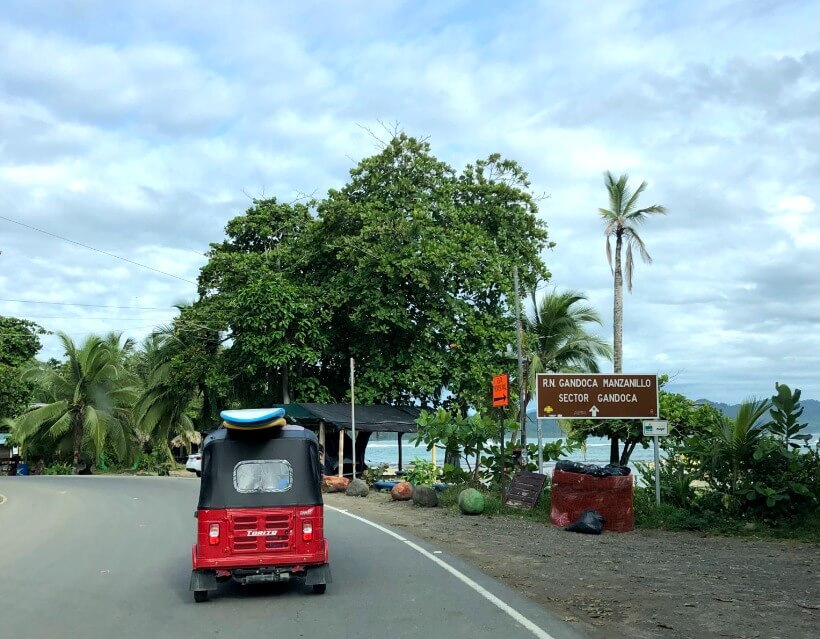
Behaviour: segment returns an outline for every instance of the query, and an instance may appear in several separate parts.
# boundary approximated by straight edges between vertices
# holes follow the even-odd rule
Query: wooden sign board
[[[546,482],[547,476],[541,473],[523,472],[518,472],[514,476],[506,494],[505,505],[520,508],[532,509],[536,504]]]
[[[492,395],[493,401],[492,403],[493,407],[504,407],[509,405],[509,378],[508,374],[500,374],[493,377],[492,383],[493,391]]]
[[[657,374],[537,374],[537,418],[587,419],[657,419],[659,415],[658,388]]]

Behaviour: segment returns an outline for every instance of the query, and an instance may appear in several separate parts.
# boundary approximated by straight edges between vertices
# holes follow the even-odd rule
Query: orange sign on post
[[[505,373],[506,374],[495,375],[492,380],[493,392],[493,398],[492,407],[504,407],[509,405],[509,375]]]

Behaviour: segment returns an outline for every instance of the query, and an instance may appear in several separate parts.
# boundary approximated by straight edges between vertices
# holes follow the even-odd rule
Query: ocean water
[[[398,459],[398,447],[395,435],[389,434],[390,439],[377,439],[373,437],[368,444],[365,454],[365,460],[368,465],[375,465],[385,463],[392,467],[397,469]],[[578,462],[605,465],[609,463],[610,444],[607,438],[589,437],[585,448],[576,450],[565,459]],[[416,457],[430,462],[432,458],[431,452],[423,446],[416,447],[403,439],[402,446],[403,466],[406,467]],[[634,474],[636,470],[635,462],[653,462],[653,450],[651,442],[649,447],[645,449],[639,446],[634,450],[630,460],[629,466]],[[820,431],[809,427],[805,432],[812,435],[809,445],[815,446],[820,438]],[[544,462],[543,472],[550,472],[555,467],[555,462]],[[439,450],[437,454],[437,464],[443,464],[444,458],[443,451]],[[544,438],[543,443],[547,444],[555,442],[558,438]],[[528,432],[528,442],[536,444],[536,439]],[[662,448],[659,452],[660,459],[665,456]]]
[[[365,460],[368,465],[375,465],[385,463],[392,467],[396,468],[398,463],[398,446],[396,440],[383,440],[371,439],[365,451]],[[591,438],[587,440],[586,448],[577,450],[566,458],[572,461],[605,465],[609,463],[609,454],[610,446],[608,438]],[[431,461],[433,455],[423,446],[417,447],[408,442],[403,441],[402,450],[403,464],[404,468],[415,458]],[[654,460],[652,447],[645,449],[639,446],[633,452],[629,466],[635,471],[634,462],[645,462]],[[549,472],[555,466],[554,462],[544,463],[544,472]],[[437,464],[443,464],[443,451],[439,450],[437,454]],[[552,443],[558,440],[551,438],[543,438],[544,444]],[[528,437],[528,442],[536,444],[536,439]]]

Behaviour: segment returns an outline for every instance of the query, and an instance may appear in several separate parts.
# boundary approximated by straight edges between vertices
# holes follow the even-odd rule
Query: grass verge
[[[820,512],[809,513],[801,517],[774,523],[751,519],[742,519],[723,514],[689,510],[668,504],[655,505],[654,500],[654,492],[642,489],[636,489],[634,502],[636,528],[676,531],[691,531],[715,535],[749,537],[768,539],[791,540],[812,543],[820,543]]]
[[[776,540],[790,540],[811,543],[820,543],[820,512],[809,513],[803,517],[776,523],[734,518],[729,516],[688,510],[667,504],[655,505],[653,491],[639,488],[635,490],[635,521],[637,529],[649,529],[696,532],[715,535],[758,538]],[[538,521],[544,523],[550,522],[551,491],[547,484],[534,508],[530,510],[502,506],[498,491],[481,490],[485,498],[485,511],[482,516],[490,517],[499,516]],[[452,486],[439,493],[440,506],[458,512],[457,496],[466,486]]]

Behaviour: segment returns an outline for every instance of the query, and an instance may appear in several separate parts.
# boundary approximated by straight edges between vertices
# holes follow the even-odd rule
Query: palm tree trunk
[[[616,241],[615,260],[614,287],[614,307],[613,326],[614,332],[613,353],[614,373],[622,373],[622,356],[623,310],[623,282],[621,252],[622,252],[622,235],[618,232]]]
[[[80,461],[83,433],[83,424],[81,414],[76,414],[73,418],[73,474],[79,474],[80,468]]]
[[[622,344],[623,322],[623,286],[622,263],[622,231],[616,233],[614,286],[613,341],[613,352],[614,374],[622,373]],[[617,436],[611,436],[610,464],[619,464],[619,442]]]

